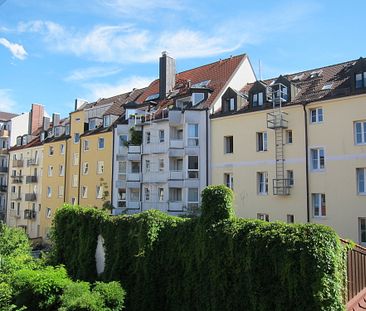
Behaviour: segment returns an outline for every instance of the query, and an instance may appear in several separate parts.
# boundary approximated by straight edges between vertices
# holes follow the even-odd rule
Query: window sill
[[[321,173],[327,171],[324,169],[312,169],[311,172],[317,173]]]
[[[268,193],[257,193],[258,196],[268,196]]]
[[[366,196],[366,192],[358,192],[357,195],[360,196]]]

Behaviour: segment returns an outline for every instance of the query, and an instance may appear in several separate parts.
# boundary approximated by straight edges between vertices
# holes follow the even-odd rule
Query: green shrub
[[[56,310],[60,305],[60,297],[62,294],[65,287],[71,283],[71,280],[68,278],[66,270],[62,267],[45,267],[44,269],[36,270],[29,270],[25,269],[14,272],[12,282],[12,286],[14,290],[14,303],[18,306],[25,306],[31,310],[47,310],[51,311]]]
[[[123,309],[124,304],[125,292],[122,288],[120,284],[117,282],[104,283],[100,282],[96,282],[96,283],[93,289],[93,293],[98,294],[102,297],[104,302],[105,308],[106,311],[108,310],[113,311],[119,311]]]
[[[18,228],[11,228],[0,222],[0,257],[5,257],[10,256],[15,257],[19,255],[28,255],[30,251],[30,244],[27,236],[22,229]]]

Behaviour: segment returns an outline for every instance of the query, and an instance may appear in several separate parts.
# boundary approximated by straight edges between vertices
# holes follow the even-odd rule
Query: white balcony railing
[[[128,148],[128,153],[132,153],[139,154],[141,153],[141,146],[137,145],[130,145]]]
[[[176,148],[176,149],[180,148],[184,148],[184,142],[183,140],[179,140],[171,139],[170,142],[170,148]]]

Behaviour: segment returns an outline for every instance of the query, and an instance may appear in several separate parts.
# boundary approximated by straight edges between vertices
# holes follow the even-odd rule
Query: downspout
[[[67,179],[67,155],[68,157],[67,150],[68,150],[67,145],[67,139],[65,139],[65,144],[64,157],[65,155],[64,166],[65,170],[64,171],[64,196],[63,200],[65,204],[66,203],[65,201],[66,197]]]
[[[307,222],[310,223],[310,205],[309,190],[310,186],[309,175],[309,163],[308,144],[308,127],[307,112],[305,107],[307,103],[303,103],[302,105],[304,114],[304,120],[305,140],[305,148],[306,164],[305,162],[306,168],[305,176],[306,180],[306,195],[307,213]]]
[[[114,209],[113,204],[113,196],[114,182],[113,184],[114,179],[115,155],[114,153],[115,149],[114,142],[115,144],[115,125],[113,125],[112,130],[112,166],[111,183],[111,195],[110,199],[112,208]]]
[[[77,205],[81,204],[80,203],[80,195],[81,179],[80,181],[82,166],[82,152],[81,154],[82,148],[82,139],[80,136],[79,141],[79,161],[78,182],[77,199]]]
[[[143,202],[143,183],[142,185],[143,177],[142,175],[143,169],[142,170],[143,164],[143,146],[144,138],[143,131],[144,125],[142,121],[141,124],[141,137],[142,135],[141,143],[141,147],[140,164],[140,175],[141,173],[140,182],[140,204],[141,204],[140,208],[140,212],[142,212]]]
[[[208,132],[209,128],[208,123],[209,119],[208,115],[209,113],[209,109],[207,109],[206,112],[206,186],[208,186],[209,182],[209,134]]]

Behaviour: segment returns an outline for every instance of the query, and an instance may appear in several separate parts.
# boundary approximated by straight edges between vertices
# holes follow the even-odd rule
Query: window
[[[257,135],[257,151],[267,151],[267,132],[258,132]]]
[[[132,161],[131,164],[131,173],[140,173],[140,162],[134,161]]]
[[[354,123],[355,141],[356,144],[366,144],[366,120],[362,120],[364,121],[359,121]]]
[[[169,201],[172,202],[181,202],[182,200],[182,188],[169,188]]]
[[[88,151],[89,149],[89,141],[88,140],[84,140],[83,143],[83,149],[84,151]]]
[[[75,166],[79,165],[79,154],[78,153],[74,153],[73,156],[73,165]]]
[[[188,188],[188,210],[190,211],[194,211],[198,209],[199,197],[199,193],[198,188]]]
[[[294,175],[293,170],[287,170],[286,173],[288,182],[288,186],[292,187],[294,184]]]
[[[47,188],[47,197],[50,198],[51,198],[52,194],[52,189],[49,185]]]
[[[78,175],[72,175],[72,187],[77,187],[78,185]]]
[[[366,244],[366,218],[359,218],[359,243],[363,246],[365,246]]]
[[[311,149],[311,162],[312,170],[320,170],[325,168],[325,158],[324,149],[322,148],[313,148],[315,149]]]
[[[104,145],[105,141],[104,143],[104,138],[100,137],[99,139],[98,137],[98,149],[104,149]]]
[[[233,153],[233,136],[225,136],[224,139],[224,150],[225,154],[232,153]]]
[[[104,161],[97,161],[97,174],[103,174],[104,172]]]
[[[164,159],[159,159],[159,171],[164,171]]]
[[[51,157],[54,153],[54,147],[53,146],[49,146],[49,154]]]
[[[64,191],[64,186],[58,186],[58,197],[63,197]]]
[[[158,198],[160,202],[164,201],[164,188],[158,188]]]
[[[126,189],[118,189],[118,207],[121,208],[125,208],[126,206]]]
[[[188,178],[198,178],[199,173],[198,160],[198,156],[188,156]]]
[[[323,109],[321,108],[310,109],[310,119],[311,123],[318,123],[323,122]]]
[[[365,185],[366,177],[366,168],[358,168],[356,169],[357,181],[357,193],[359,194],[366,195],[366,183]]]
[[[365,88],[366,86],[366,72],[362,72],[364,73],[357,73],[355,76],[355,85],[356,89],[363,88]]]
[[[127,145],[126,144],[128,140],[128,136],[126,135],[119,135],[119,147],[123,147]]]
[[[257,215],[257,219],[264,221],[269,222],[269,215],[264,213],[258,213]]]
[[[268,193],[268,173],[266,172],[258,172],[257,175],[257,190],[259,195],[267,195]]]
[[[11,209],[14,210],[15,208],[15,202],[11,202]]]
[[[204,98],[205,97],[204,93],[193,93],[192,96],[192,105],[196,105],[201,102]]]
[[[261,92],[253,94],[252,98],[252,102],[254,107],[258,106],[262,106],[263,104],[263,92]]]
[[[79,133],[75,133],[74,136],[74,142],[75,144],[79,142],[80,138],[80,134]]]
[[[313,193],[312,196],[313,215],[315,217],[321,217],[326,216],[326,205],[325,194],[319,193]]]
[[[197,146],[199,145],[198,128],[198,124],[188,124],[188,146]]]
[[[288,144],[292,144],[293,142],[293,135],[292,130],[286,130],[286,143]]]
[[[103,121],[104,127],[107,127],[111,125],[111,116],[109,115],[107,115],[103,117]]]
[[[82,186],[81,189],[81,194],[82,198],[87,198],[87,192],[88,188],[86,186]]]
[[[150,172],[150,160],[145,160],[145,172]]]
[[[88,162],[85,162],[83,163],[83,167],[82,171],[83,175],[87,175],[88,174],[88,170],[89,166],[88,167]]]
[[[46,211],[46,216],[47,218],[51,218],[52,212],[51,208],[47,208]]]
[[[53,176],[53,166],[48,166],[48,176],[51,177]]]
[[[145,200],[145,201],[149,201],[150,199],[150,190],[148,188],[144,188]]]
[[[103,196],[103,186],[99,186],[101,185],[97,186],[96,187],[96,197],[97,199],[101,199]]]
[[[233,174],[231,173],[225,173],[224,176],[224,183],[228,188],[233,189]]]
[[[118,180],[126,180],[126,161],[119,161],[118,164]]]
[[[140,193],[138,188],[131,188],[130,191],[130,201],[133,202],[139,202],[140,200]]]
[[[294,223],[294,215],[290,214],[287,214],[287,223],[289,224]]]
[[[59,165],[59,176],[64,176],[64,166],[63,165]]]
[[[150,132],[146,132],[146,144],[150,144],[151,140],[151,133]]]
[[[60,146],[60,154],[64,154],[65,152],[65,146],[66,145],[62,144]]]
[[[223,112],[232,111],[236,110],[235,109],[235,98],[227,98],[224,103]]]
[[[164,130],[159,130],[159,142],[161,143],[165,141],[165,135]]]

